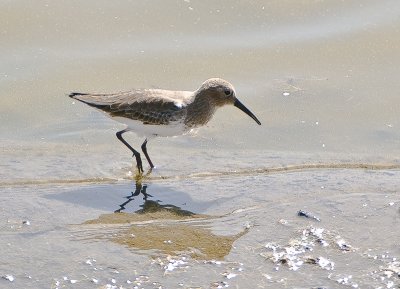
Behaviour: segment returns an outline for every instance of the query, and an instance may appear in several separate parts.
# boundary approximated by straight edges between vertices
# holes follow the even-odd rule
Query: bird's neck
[[[197,95],[193,102],[187,106],[187,114],[185,120],[185,125],[189,127],[195,127],[204,125],[209,122],[213,115],[216,109],[216,105],[205,95],[199,94],[201,95]]]

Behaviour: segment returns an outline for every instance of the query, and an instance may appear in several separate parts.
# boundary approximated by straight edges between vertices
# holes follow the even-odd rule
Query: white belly
[[[112,119],[121,123],[127,125],[128,129],[132,131],[141,136],[147,137],[160,136],[164,137],[181,135],[186,133],[190,130],[184,125],[184,123],[180,121],[172,122],[167,125],[156,125],[144,124],[140,121],[130,119],[121,117],[112,117]]]

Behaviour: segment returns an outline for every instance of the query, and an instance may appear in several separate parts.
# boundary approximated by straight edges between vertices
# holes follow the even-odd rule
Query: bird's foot
[[[151,173],[153,169],[152,166],[143,177],[148,177]]]

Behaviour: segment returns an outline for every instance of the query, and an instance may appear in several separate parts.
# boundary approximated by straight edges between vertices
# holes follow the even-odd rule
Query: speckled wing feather
[[[172,91],[153,89],[149,89],[147,90],[135,90],[113,94],[97,94],[71,93],[69,96],[75,99],[106,112],[113,117],[124,117],[143,122],[145,124],[152,124],[157,125],[161,124],[166,125],[172,122],[177,121],[182,118],[186,112],[185,105],[185,99],[180,98],[176,98],[176,92]],[[185,95],[189,96],[189,92],[185,92]]]

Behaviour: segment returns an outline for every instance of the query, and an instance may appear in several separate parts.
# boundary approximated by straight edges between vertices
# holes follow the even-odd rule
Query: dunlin
[[[121,135],[128,131],[133,131],[139,135],[145,136],[145,140],[141,148],[151,168],[155,167],[154,166],[147,152],[147,142],[148,138],[156,136],[174,136],[183,134],[196,127],[205,125],[212,117],[217,108],[227,104],[234,105],[252,118],[260,125],[261,124],[257,117],[236,98],[235,89],[230,83],[222,79],[216,78],[206,80],[195,92],[187,91],[174,91],[158,89],[137,89],[125,92],[110,94],[97,94],[73,92],[68,96],[101,110],[113,119],[126,125],[127,128],[116,133],[117,138],[131,150],[136,159],[138,171],[142,174],[143,168],[140,153],[131,147]]]

